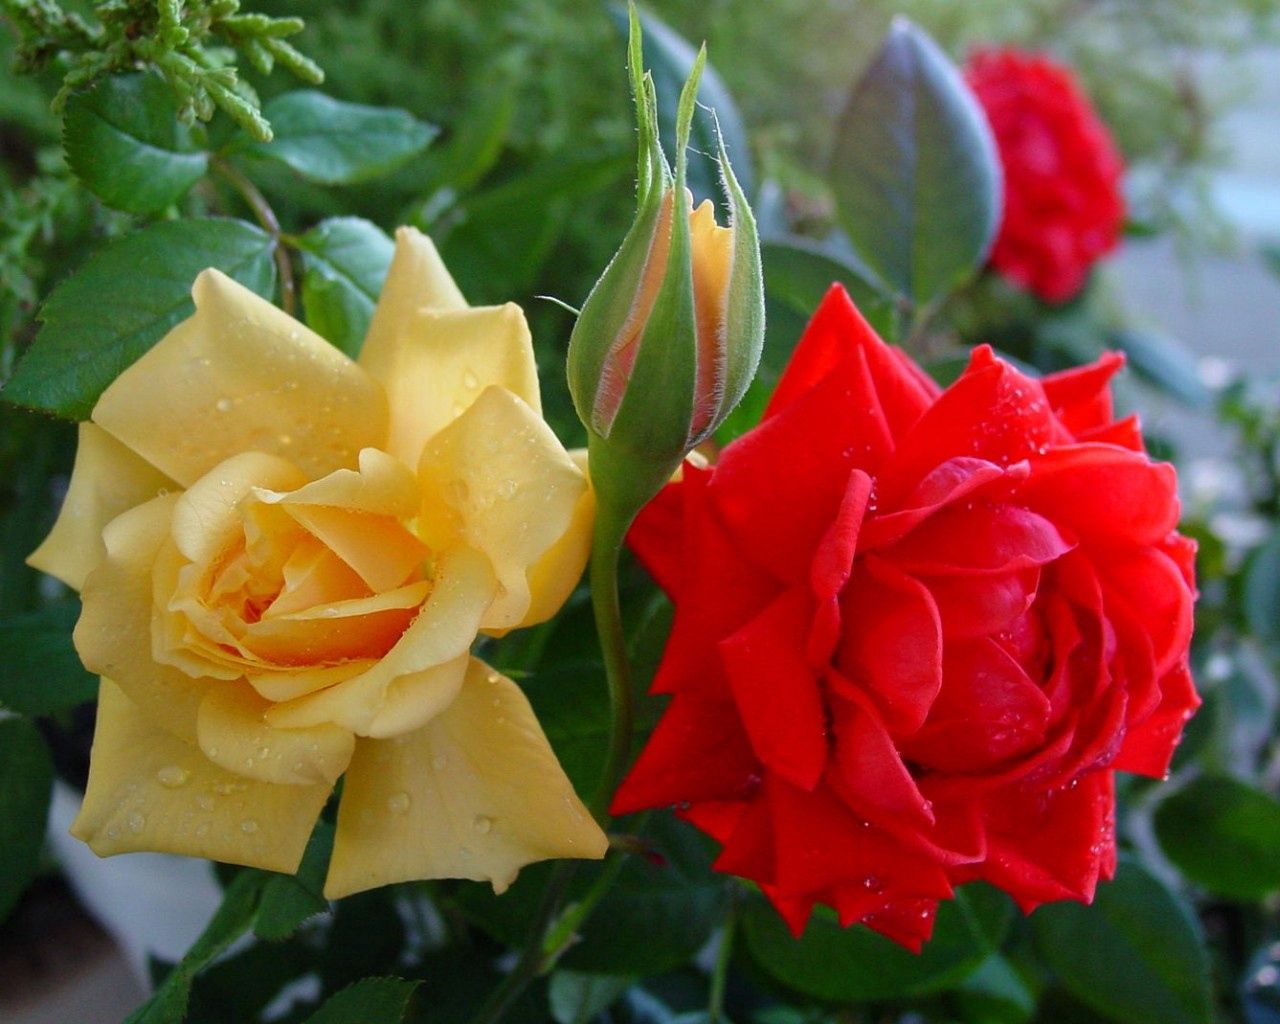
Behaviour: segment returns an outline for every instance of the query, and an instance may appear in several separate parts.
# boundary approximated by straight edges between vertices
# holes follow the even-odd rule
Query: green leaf
[[[272,942],[283,940],[291,935],[310,917],[327,912],[329,905],[323,894],[323,887],[334,840],[334,826],[321,819],[312,834],[296,876],[272,874],[265,885],[254,926],[254,932],[261,939]]]
[[[961,983],[954,998],[964,1020],[977,1024],[1024,1024],[1035,1016],[1037,998],[1007,959],[995,952]]]
[[[309,181],[325,185],[343,185],[356,183],[388,173],[424,149],[436,137],[437,129],[416,119],[406,111],[397,108],[369,106],[339,101],[317,91],[301,90],[280,95],[266,104],[263,114],[273,127],[274,138],[272,142],[242,144],[239,148],[248,155],[286,165]]]
[[[1277,530],[1251,557],[1244,579],[1244,609],[1250,629],[1256,636],[1273,643],[1280,642],[1280,530]]]
[[[830,912],[820,908],[799,940],[793,938],[778,912],[761,900],[748,905],[744,918],[745,943],[753,959],[770,977],[801,994],[832,1002],[852,1002],[926,995],[956,986],[996,949],[1009,923],[1010,909],[1007,901],[981,886],[966,886],[940,905],[933,935],[918,955],[861,925],[843,929]]]
[[[110,207],[137,214],[154,214],[179,200],[207,171],[208,155],[197,148],[187,127],[180,123],[171,89],[155,74],[129,74],[103,78],[89,91],[73,94],[66,103],[63,125],[63,138],[68,166],[91,191]]]
[[[1163,851],[1186,877],[1217,895],[1246,902],[1257,901],[1280,887],[1280,803],[1265,794],[1226,776],[1198,778],[1163,801],[1154,814],[1155,831]]]
[[[5,838],[0,843],[0,922],[6,917],[35,875],[43,842],[53,777],[53,766],[45,743],[33,724],[20,719],[0,719],[0,816]]]
[[[1111,332],[1109,342],[1125,353],[1134,371],[1165,393],[1195,408],[1204,408],[1212,402],[1212,394],[1200,378],[1195,355],[1172,338],[1156,332],[1127,329]]]
[[[338,217],[323,221],[297,241],[303,252],[302,302],[309,326],[351,357],[358,356],[394,251],[394,243],[379,227],[365,220],[353,217]]]
[[[715,127],[717,121],[736,176],[744,193],[751,197],[755,190],[751,153],[744,122],[722,78],[708,62],[703,68],[696,96],[697,106],[690,133],[686,182],[696,201],[710,198],[723,208],[723,192],[717,158],[718,146]],[[677,117],[678,99],[695,61],[697,49],[668,25],[646,10],[639,10],[639,16],[643,31],[643,58],[646,69],[652,73],[658,101],[657,121],[668,160],[674,165],[676,161]],[[616,25],[624,35],[629,29],[626,9],[616,6],[610,9]]]
[[[893,24],[881,48],[857,84],[838,124],[830,177],[841,223],[859,254],[889,286],[921,307],[940,299],[975,272],[985,260],[1001,215],[1001,170],[991,131],[978,103],[950,61],[920,28],[900,17]]]
[[[126,1019],[125,1024],[179,1024],[185,1015],[195,975],[224,951],[251,927],[268,875],[257,871],[240,871],[223,894],[223,901],[204,931],[147,1002]]]
[[[555,254],[556,244],[577,204],[631,173],[632,154],[616,150],[558,159],[534,166],[495,186],[466,195],[457,204],[428,221],[420,220],[418,226],[430,231],[459,286],[474,301],[501,301],[513,294],[528,293],[544,265]]]
[[[100,394],[123,371],[154,345],[169,329],[194,311],[190,292],[198,272],[213,266],[262,296],[270,298],[276,285],[272,238],[263,231],[239,220],[200,219],[156,222],[106,247],[54,288],[41,311],[42,328],[2,394],[8,402],[74,419],[87,419]]]
[[[634,982],[633,978],[625,976],[593,974],[561,970],[553,973],[550,979],[548,997],[551,1015],[558,1024],[583,1024],[594,1019],[613,1004]]]
[[[34,716],[52,714],[96,698],[98,678],[85,670],[72,643],[71,634],[79,613],[79,602],[67,601],[0,621],[0,665],[4,666],[0,676],[0,705],[20,714]]]
[[[1207,1024],[1211,1019],[1211,989],[1208,958],[1200,928],[1188,907],[1143,867],[1133,861],[1122,861],[1114,881],[1100,885],[1092,907],[1069,901],[1041,906],[1030,919],[1040,954],[1074,996],[1098,1012],[1122,1024]]]
[[[414,992],[421,982],[391,977],[362,979],[332,997],[314,1014],[307,1019],[305,1024],[401,1024]]]

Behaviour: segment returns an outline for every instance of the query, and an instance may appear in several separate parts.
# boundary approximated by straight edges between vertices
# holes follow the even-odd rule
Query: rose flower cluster
[[[709,469],[692,465],[643,512],[631,534],[632,546],[676,604],[673,631],[652,688],[672,699],[612,806],[615,814],[668,805],[723,844],[715,867],[756,881],[798,934],[818,902],[915,949],[930,935],[937,906],[958,884],[981,878],[1011,893],[1024,909],[1061,898],[1087,899],[1115,869],[1114,772],[1163,775],[1185,722],[1198,703],[1187,663],[1192,621],[1194,543],[1175,531],[1179,511],[1173,467],[1148,459],[1134,418],[1114,420],[1108,386],[1120,358],[1034,380],[979,347],[962,376],[944,391],[870,329],[841,288],[831,290],[798,346],[760,425],[730,445]]]
[[[972,55],[964,74],[986,113],[995,136],[1004,175],[1004,213],[991,256],[991,264],[1006,277],[1052,304],[1069,300],[1081,289],[1092,266],[1117,245],[1126,211],[1121,190],[1123,166],[1109,134],[1078,85],[1071,71],[1044,56],[1009,50],[982,50]]]

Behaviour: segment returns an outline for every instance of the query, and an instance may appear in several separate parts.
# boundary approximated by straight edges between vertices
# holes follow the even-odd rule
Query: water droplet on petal
[[[476,832],[483,835],[489,833],[493,825],[493,819],[485,815],[477,815],[473,820],[473,827]]]
[[[159,783],[167,788],[177,788],[183,786],[189,778],[189,772],[185,769],[178,765],[168,765],[159,769],[156,776]]]
[[[232,401],[228,398],[221,398],[216,401],[215,406],[216,410],[221,413],[227,413],[232,409],[233,405]]]
[[[146,821],[145,817],[139,812],[132,812],[127,819],[127,824],[130,832],[136,835],[141,833],[145,827]]]
[[[199,838],[204,838],[209,834],[211,826],[208,822],[202,822],[195,828],[195,835]]]
[[[462,379],[465,387],[472,390],[476,389],[478,385],[478,380],[475,373],[471,369],[467,369],[464,374]]]
[[[400,791],[389,797],[387,803],[388,809],[395,814],[405,814],[409,809],[411,802],[410,796],[406,792]]]
[[[211,811],[214,806],[213,798],[207,794],[202,794],[197,797],[196,803],[199,809],[205,811]]]
[[[241,831],[247,835],[251,835],[257,832],[259,828],[257,821],[251,818],[246,818],[241,821],[240,826]]]

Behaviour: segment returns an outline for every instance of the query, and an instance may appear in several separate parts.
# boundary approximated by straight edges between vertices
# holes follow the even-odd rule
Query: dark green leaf
[[[333,991],[351,984],[366,976],[376,974],[397,961],[405,941],[404,923],[394,903],[394,889],[383,888],[356,894],[337,902],[321,974],[327,991]]]
[[[1208,960],[1200,927],[1187,906],[1144,868],[1132,861],[1122,861],[1114,881],[1100,884],[1092,907],[1069,901],[1045,905],[1030,918],[1040,954],[1075,998],[1120,1024],[1207,1024],[1211,1019],[1211,991]]]
[[[1110,335],[1110,342],[1126,354],[1133,369],[1163,392],[1193,407],[1200,408],[1208,406],[1212,400],[1211,393],[1199,376],[1195,355],[1168,336],[1149,331],[1119,330]]]
[[[274,294],[275,270],[271,237],[256,227],[237,220],[205,219],[156,222],[106,247],[56,286],[39,314],[44,325],[2,394],[8,402],[74,419],[86,419],[103,390],[173,326],[193,312],[191,289],[198,272],[213,266],[265,298]]]
[[[896,19],[878,54],[856,85],[838,126],[830,176],[841,222],[860,255],[889,286],[921,307],[941,298],[976,271],[984,262],[999,221],[1001,197],[1000,167],[991,131],[979,105],[951,62],[925,33],[906,19]]]
[[[70,708],[96,697],[98,679],[85,670],[72,644],[71,633],[79,613],[78,602],[70,601],[47,606],[37,611],[0,621],[0,665],[4,666],[0,676],[0,704],[22,715],[47,715]]]
[[[872,273],[853,256],[841,253],[801,237],[766,239],[761,247],[767,298],[788,306],[807,320],[812,315],[833,283],[843,285],[862,314],[883,338],[892,339],[894,330],[892,298],[881,291]],[[771,367],[779,371],[791,354],[774,352]]]
[[[635,980],[625,976],[593,974],[561,970],[551,974],[548,995],[551,1015],[558,1024],[584,1024],[595,1019],[598,1015],[610,1007]]]
[[[688,157],[687,183],[696,201],[711,199],[723,208],[723,196],[716,156],[719,149],[714,126],[717,119],[734,172],[745,194],[750,198],[755,190],[750,148],[743,120],[724,82],[711,63],[704,66],[697,93],[698,107],[691,127]],[[658,102],[658,125],[668,160],[674,165],[678,98],[693,66],[698,50],[674,30],[648,11],[641,10],[639,14],[643,32],[643,57],[645,66],[653,76]],[[625,9],[616,6],[612,10],[616,26],[625,34],[628,30],[628,19]]]
[[[88,91],[71,95],[65,106],[63,136],[68,165],[81,181],[109,206],[137,214],[157,213],[178,200],[207,170],[208,156],[194,145],[189,129],[179,122],[171,89],[155,74],[129,74],[104,78]]]
[[[368,106],[340,101],[310,89],[281,94],[266,104],[263,113],[272,126],[275,138],[269,143],[251,143],[242,148],[255,157],[283,163],[308,180],[325,185],[354,184],[389,172],[424,149],[436,135],[438,130],[398,108]]]
[[[255,934],[261,939],[274,942],[287,938],[309,918],[328,911],[328,902],[323,895],[323,887],[334,840],[334,827],[321,819],[312,834],[296,876],[274,874],[266,882],[254,926]]]
[[[1036,998],[1025,982],[1005,958],[995,952],[961,983],[954,998],[964,1020],[977,1024],[1023,1024],[1034,1017],[1036,1009]]]
[[[0,922],[6,917],[35,874],[43,841],[53,776],[53,766],[44,742],[33,725],[23,720],[13,718],[0,721],[0,822],[4,831],[4,839],[0,841]]]
[[[1187,878],[1220,896],[1245,901],[1255,901],[1280,888],[1280,803],[1259,791],[1228,777],[1200,777],[1162,802],[1155,812],[1154,825],[1162,850]]]
[[[266,879],[270,876],[258,871],[240,871],[224,893],[223,902],[204,931],[147,1002],[127,1018],[125,1024],[180,1024],[185,1014],[193,981],[197,972],[210,963],[251,927]]]
[[[360,350],[394,251],[394,243],[379,227],[355,216],[326,219],[298,240],[303,256],[302,299],[308,325],[348,355],[356,357]]]
[[[414,992],[420,983],[390,977],[362,979],[330,998],[317,1012],[307,1019],[306,1024],[401,1024]]]
[[[1009,904],[977,886],[959,890],[955,898],[940,905],[933,936],[918,955],[860,925],[843,929],[825,909],[815,913],[801,939],[794,939],[779,914],[763,901],[752,902],[743,917],[746,945],[756,963],[775,980],[802,994],[831,1002],[850,1002],[924,995],[954,987],[994,951],[1009,923]]]
[[[1271,642],[1280,642],[1280,530],[1278,530],[1252,556],[1246,572],[1244,586],[1244,608],[1250,629],[1256,636]]]
[[[503,297],[527,292],[552,254],[570,215],[583,196],[595,193],[630,173],[632,165],[630,154],[617,151],[556,160],[533,167],[495,186],[467,195],[436,219],[418,225],[430,231],[463,292],[474,301],[501,301]]]

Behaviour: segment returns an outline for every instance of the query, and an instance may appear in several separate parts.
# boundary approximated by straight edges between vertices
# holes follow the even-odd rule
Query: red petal
[[[852,571],[854,554],[871,490],[871,478],[859,469],[851,473],[840,508],[817,550],[810,571],[810,586],[816,603],[808,645],[809,659],[817,665],[829,660],[839,638],[841,622],[839,604],[839,596]]]
[[[1114,856],[1113,816],[1114,800],[1111,771],[1096,771],[1064,788],[1049,792],[1030,787],[1011,789],[991,797],[988,804],[988,857],[981,870],[983,877],[1012,895],[1026,913],[1045,901],[1069,898],[1090,902],[1105,864]]]
[[[619,815],[649,808],[670,806],[689,801],[742,798],[758,781],[759,766],[731,702],[705,699],[693,694],[681,693],[672,699],[637,761],[613,797],[610,814]]]
[[[1095,363],[1047,375],[1040,382],[1053,409],[1068,430],[1075,434],[1109,425],[1113,418],[1110,381],[1125,364],[1125,358],[1120,352],[1106,352]]]
[[[1107,609],[1110,613],[1117,604],[1121,605],[1151,640],[1156,673],[1162,675],[1186,659],[1193,627],[1192,594],[1178,565],[1168,556],[1156,549],[1146,549],[1127,556],[1110,558],[1099,563]]]
[[[676,604],[672,630],[652,688],[653,692],[673,692],[693,688],[709,696],[729,697],[714,642],[738,630],[776,597],[777,585],[763,572],[745,559],[720,522],[707,498],[708,473],[690,473],[684,482],[686,543],[683,554],[685,575]]]
[[[874,388],[892,436],[901,436],[930,405],[938,393],[937,387],[899,351],[885,345],[866,322],[842,286],[834,284],[824,298],[796,348],[766,411],[766,418],[775,415],[825,378],[852,352],[860,350],[864,356]],[[861,399],[870,401],[871,394]]]
[[[941,508],[970,495],[986,485],[1004,477],[1011,471],[981,459],[959,457],[949,459],[926,475],[906,499],[901,510],[876,516],[867,522],[859,538],[859,548],[864,551],[891,544]],[[1024,476],[1026,466],[1018,475]]]
[[[1161,701],[1155,711],[1145,720],[1130,727],[1120,752],[1113,765],[1117,769],[1129,771],[1157,778],[1164,777],[1186,722],[1200,705],[1192,677],[1184,664],[1170,672],[1160,681]]]
[[[879,415],[872,394],[867,394],[868,385],[836,373],[799,395],[779,413],[725,447],[708,491],[742,553],[785,583],[806,582],[815,553],[832,522],[838,516],[851,471],[863,463],[878,442],[869,432],[868,419]],[[761,502],[774,495],[764,516]]]
[[[817,680],[805,656],[807,637],[812,615],[810,597],[804,590],[796,589],[783,594],[743,628],[719,643],[719,651],[739,712],[756,755],[769,768],[803,789],[814,789],[826,765],[827,747],[825,714]],[[692,748],[697,759],[704,754]]]
[[[1049,719],[1050,702],[1016,662],[996,643],[987,639],[949,644],[944,654],[943,684],[926,723],[917,734],[902,742],[904,755],[911,760],[945,772],[965,773],[985,770],[1025,751],[1042,738]]]
[[[1030,379],[996,357],[987,345],[974,349],[968,370],[940,396],[901,441],[893,458],[880,477],[880,501],[895,506],[937,466],[956,456],[977,457],[1005,467],[1034,455],[1048,445],[1067,442],[1071,438],[1052,413],[1039,382]]]
[[[1040,578],[1040,571],[1034,568],[1016,572],[992,575],[922,577],[920,581],[928,590],[938,610],[944,636],[947,640],[968,639],[994,635],[1008,629],[1024,615],[1034,602]]]
[[[627,535],[628,545],[663,590],[674,599],[677,594],[686,567],[684,529],[684,488],[682,482],[666,485],[640,512]]]
[[[1137,452],[1145,452],[1145,445],[1141,430],[1140,420],[1137,415],[1132,415],[1105,426],[1080,432],[1076,439],[1081,442],[1102,443],[1111,444]]]
[[[833,671],[828,675],[835,741],[833,770],[829,776],[830,783],[843,802],[860,817],[879,823],[886,817],[898,818],[918,828],[927,828],[935,822],[932,808],[922,796],[878,713],[858,688]]]
[[[913,574],[948,575],[976,573],[1004,574],[1049,564],[1066,554],[1073,546],[1050,520],[1034,512],[1013,505],[977,502],[951,506],[932,517],[883,553],[905,571]]]
[[[848,625],[836,660],[844,676],[868,694],[894,734],[910,734],[922,725],[942,686],[942,637],[938,611],[925,587],[878,558],[860,559],[841,601],[842,618]]]
[[[1086,544],[1103,546],[1159,544],[1175,527],[1179,513],[1174,467],[1166,463],[1153,463],[1143,455],[1108,445],[1082,444],[1049,450],[1033,463],[1032,474],[1019,493],[1026,502]]]

